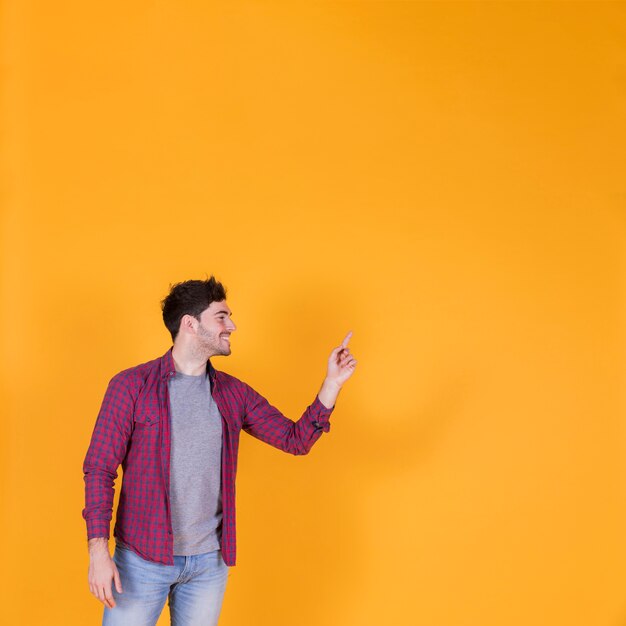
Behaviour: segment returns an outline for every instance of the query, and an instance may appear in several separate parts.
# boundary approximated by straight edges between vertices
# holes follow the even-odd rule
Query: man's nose
[[[231,332],[236,330],[237,328],[233,321],[230,319],[228,319],[229,324],[229,328],[231,331]]]

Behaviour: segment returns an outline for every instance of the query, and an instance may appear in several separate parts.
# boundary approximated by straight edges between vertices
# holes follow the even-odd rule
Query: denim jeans
[[[166,565],[145,560],[128,548],[117,543],[113,557],[119,572],[123,591],[120,595],[113,585],[112,592],[117,605],[112,609],[105,607],[102,626],[155,626],[166,602],[168,598],[172,626],[215,626],[218,622],[229,568],[223,561],[220,550],[193,556],[174,556],[174,566]]]

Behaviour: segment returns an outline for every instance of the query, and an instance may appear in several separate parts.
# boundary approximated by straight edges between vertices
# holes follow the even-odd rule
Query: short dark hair
[[[202,312],[208,308],[212,302],[220,302],[226,299],[226,288],[212,276],[206,280],[190,280],[171,285],[169,294],[161,301],[163,320],[172,337],[173,342],[176,338],[179,330],[182,317],[187,314],[199,319]]]

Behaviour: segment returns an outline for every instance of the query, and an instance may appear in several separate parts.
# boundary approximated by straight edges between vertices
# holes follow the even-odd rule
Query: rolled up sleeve
[[[242,427],[244,431],[272,446],[295,455],[306,455],[323,433],[330,430],[330,416],[334,408],[326,408],[316,395],[314,400],[305,410],[299,420],[295,422],[283,415],[277,408],[273,406],[260,394],[247,385],[245,415]]]
[[[97,418],[83,466],[85,486],[85,505],[82,514],[86,522],[88,539],[99,537],[109,537],[114,497],[114,482],[117,476],[117,470],[125,456],[128,442],[132,431],[133,401],[123,378],[119,375],[110,381]]]

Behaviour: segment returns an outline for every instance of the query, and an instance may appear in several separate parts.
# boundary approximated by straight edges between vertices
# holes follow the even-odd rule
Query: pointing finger
[[[350,331],[343,340],[341,346],[342,348],[346,348],[351,337],[353,333],[354,332]]]

